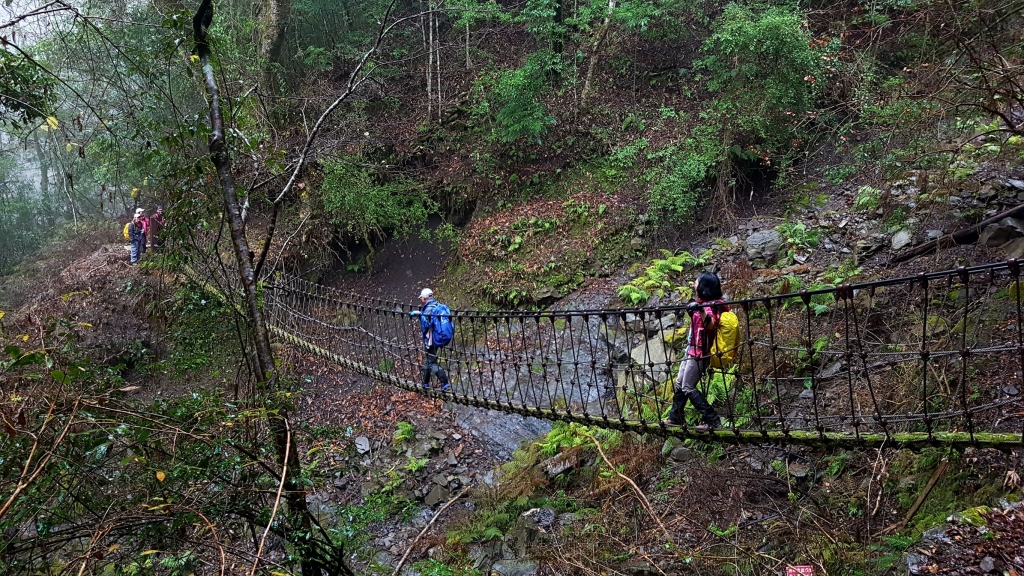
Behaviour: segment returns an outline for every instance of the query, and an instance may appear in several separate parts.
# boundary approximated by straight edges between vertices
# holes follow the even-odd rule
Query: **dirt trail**
[[[389,239],[382,242],[376,248],[372,273],[350,272],[344,263],[339,263],[327,275],[324,283],[329,286],[414,305],[418,303],[416,298],[421,288],[431,286],[435,278],[444,271],[450,249],[442,243],[435,242],[417,235],[412,235],[403,239]],[[432,232],[441,224],[440,219],[431,220],[428,227]]]

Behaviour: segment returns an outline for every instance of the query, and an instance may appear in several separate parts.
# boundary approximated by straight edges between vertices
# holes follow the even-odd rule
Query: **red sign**
[[[786,576],[814,576],[814,566],[787,566],[786,571]]]

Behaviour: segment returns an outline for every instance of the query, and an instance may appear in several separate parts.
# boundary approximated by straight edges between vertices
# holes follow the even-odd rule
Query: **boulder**
[[[540,463],[540,465],[546,474],[550,477],[554,477],[568,470],[576,468],[579,464],[579,456],[574,452],[567,452],[555,456]]]
[[[678,317],[673,313],[669,313],[659,318],[655,318],[648,321],[645,325],[646,334],[652,334],[666,330],[675,326]]]
[[[492,540],[481,544],[471,547],[467,555],[468,559],[471,563],[473,569],[484,572],[488,572],[496,559],[500,558],[501,552],[502,542],[498,540]]]
[[[504,539],[505,544],[513,553],[506,557],[514,558],[527,556],[527,550],[529,546],[535,542],[541,531],[536,523],[528,519],[524,519],[518,522],[505,534]]]
[[[784,240],[781,234],[777,231],[773,229],[769,229],[756,232],[750,235],[746,240],[746,253],[751,260],[763,259],[769,262],[774,262],[777,258],[779,252],[784,244]]]
[[[603,324],[598,328],[598,335],[600,339],[607,343],[612,343],[616,341],[619,337],[619,333],[613,328],[607,325]]]
[[[543,508],[534,508],[522,514],[522,516],[534,522],[538,526],[543,527],[547,527],[554,523],[557,515],[554,509],[549,507]]]
[[[884,247],[883,243],[870,238],[869,240],[862,240],[857,242],[855,246],[855,252],[858,258],[867,258],[878,252]]]
[[[599,338],[607,344],[609,357],[610,361],[614,364],[622,364],[628,362],[629,356],[629,352],[625,335],[606,325],[601,325],[598,331]]]
[[[544,286],[535,292],[534,297],[535,302],[539,305],[548,305],[554,303],[562,297],[552,286]]]
[[[442,502],[447,501],[450,496],[448,489],[439,485],[434,485],[434,486],[425,497],[424,502],[425,505],[432,507]]]
[[[697,458],[697,453],[691,449],[684,446],[677,446],[670,451],[668,458],[671,460],[677,462],[686,462]]]
[[[619,321],[623,329],[630,332],[642,332],[645,328],[645,316],[631,313],[627,313],[623,316],[619,316]]]
[[[440,451],[440,447],[435,440],[426,440],[416,443],[410,450],[410,455],[417,458],[423,458],[436,455]]]
[[[789,475],[800,480],[809,476],[811,468],[808,464],[797,462],[792,462],[788,466]]]
[[[491,570],[492,573],[502,576],[534,576],[538,574],[539,566],[536,562],[526,559],[506,559],[493,563]]]
[[[893,250],[899,250],[913,243],[913,235],[911,231],[903,229],[895,233],[891,240],[891,246]]]
[[[662,453],[665,457],[671,454],[672,450],[683,445],[683,441],[678,438],[673,436],[669,436],[664,443],[662,449]]]
[[[1024,237],[1020,238],[1017,238],[1007,243],[1000,248],[1005,254],[1007,259],[1019,259],[1024,258]]]
[[[664,342],[672,331],[664,331],[640,344],[630,352],[630,358],[644,370],[650,377],[659,382],[665,381],[670,369],[670,365],[674,360],[674,351]]]
[[[370,450],[370,442],[368,438],[364,436],[360,436],[355,439],[355,443],[356,451],[360,454],[367,454]]]
[[[1005,244],[1014,239],[1024,236],[1024,221],[1016,218],[1012,218],[1008,217],[985,227],[981,233],[979,239],[979,243],[986,246],[995,247]]]

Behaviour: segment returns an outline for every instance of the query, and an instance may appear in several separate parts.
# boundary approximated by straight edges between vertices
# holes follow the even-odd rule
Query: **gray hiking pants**
[[[687,353],[680,365],[677,377],[675,381],[674,389],[681,392],[688,393],[697,389],[697,385],[710,364],[708,359],[701,359],[691,356]]]

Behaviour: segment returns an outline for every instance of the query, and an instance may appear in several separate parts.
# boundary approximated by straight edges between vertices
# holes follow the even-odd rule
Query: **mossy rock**
[[[987,521],[984,517],[992,510],[987,506],[975,506],[977,507],[970,508],[957,515],[957,519],[961,522],[976,527],[983,527],[987,525]]]

